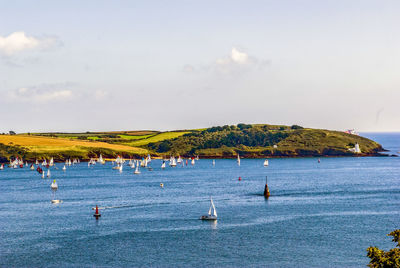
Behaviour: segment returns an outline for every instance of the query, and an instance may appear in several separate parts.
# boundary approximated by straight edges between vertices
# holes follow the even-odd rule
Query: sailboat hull
[[[212,215],[204,215],[200,217],[200,220],[217,220],[217,217]]]

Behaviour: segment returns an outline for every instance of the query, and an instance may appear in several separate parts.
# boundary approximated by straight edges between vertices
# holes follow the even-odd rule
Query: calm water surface
[[[193,166],[160,169],[161,163],[158,159],[151,162],[154,171],[142,170],[141,175],[135,175],[127,165],[122,173],[111,169],[111,163],[88,168],[86,163],[73,166],[63,173],[61,164],[52,169],[52,179],[56,179],[59,185],[57,199],[63,200],[62,204],[52,205],[51,179],[42,179],[37,173],[26,168],[13,170],[8,168],[0,172],[0,266],[52,266],[210,266],[327,267],[358,267],[367,265],[366,248],[373,245],[388,249],[394,246],[386,234],[400,226],[400,157],[369,157],[365,158],[322,158],[319,165],[316,158],[282,159],[270,159],[270,167],[263,168],[263,160],[243,159],[239,168],[234,160],[216,160],[216,166],[212,167],[212,160],[201,159]],[[210,195],[214,200],[220,218],[215,223],[199,221],[198,217],[208,212]],[[91,208],[96,205],[110,207],[101,211],[103,217],[95,221]],[[394,150],[400,149],[400,134],[388,137],[390,146]],[[266,174],[270,185],[271,197],[267,202],[262,195]],[[385,147],[385,134],[374,134],[374,138]],[[160,182],[164,183],[164,189],[160,188]]]

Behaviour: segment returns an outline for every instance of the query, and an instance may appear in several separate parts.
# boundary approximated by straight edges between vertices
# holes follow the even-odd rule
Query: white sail
[[[0,170],[3,170],[4,169],[4,165],[2,163],[0,166]]]
[[[213,166],[215,166],[215,160],[213,160],[212,163]]]
[[[266,166],[270,165],[269,164],[269,162],[267,158],[266,160],[265,160],[263,165]]]
[[[191,161],[191,165],[194,165],[195,164],[195,160],[194,157]]]
[[[64,165],[62,169],[64,172],[66,170],[66,166]]]
[[[237,162],[240,167],[240,157],[238,153],[237,158]]]
[[[179,156],[177,162],[178,164],[182,163],[182,159],[181,156]]]
[[[164,169],[166,165],[164,160],[161,166],[162,169]]]
[[[42,172],[42,178],[44,179],[45,178],[45,174],[43,170]]]
[[[130,166],[131,166],[132,169],[136,168],[135,167],[135,161],[132,161]]]
[[[35,168],[34,164],[32,164],[30,168],[32,170],[36,169]]]
[[[212,198],[211,199],[211,204],[213,211],[213,216],[217,217],[217,212],[214,204]]]
[[[54,165],[54,161],[53,157],[50,159],[49,166],[53,166]]]
[[[122,172],[123,170],[123,165],[120,165],[119,170],[119,172]]]
[[[48,179],[51,175],[50,170],[51,169],[48,169],[47,174]]]

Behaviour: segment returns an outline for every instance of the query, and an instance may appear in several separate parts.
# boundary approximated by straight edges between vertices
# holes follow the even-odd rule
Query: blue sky
[[[399,1],[62,1],[0,1],[0,133],[12,129],[18,132],[35,131],[84,131],[152,129],[168,130],[240,123],[297,124],[312,127],[342,130],[352,128],[362,131],[399,131],[400,68]]]

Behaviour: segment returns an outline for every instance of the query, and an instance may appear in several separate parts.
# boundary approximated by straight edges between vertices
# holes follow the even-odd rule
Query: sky
[[[16,131],[21,132],[138,130],[142,129],[161,130],[189,129],[240,123],[295,124],[307,127],[341,130],[352,129],[359,131],[400,131],[399,109],[400,95],[400,1],[338,0],[222,1],[100,1],[38,1],[0,0],[0,132]]]

